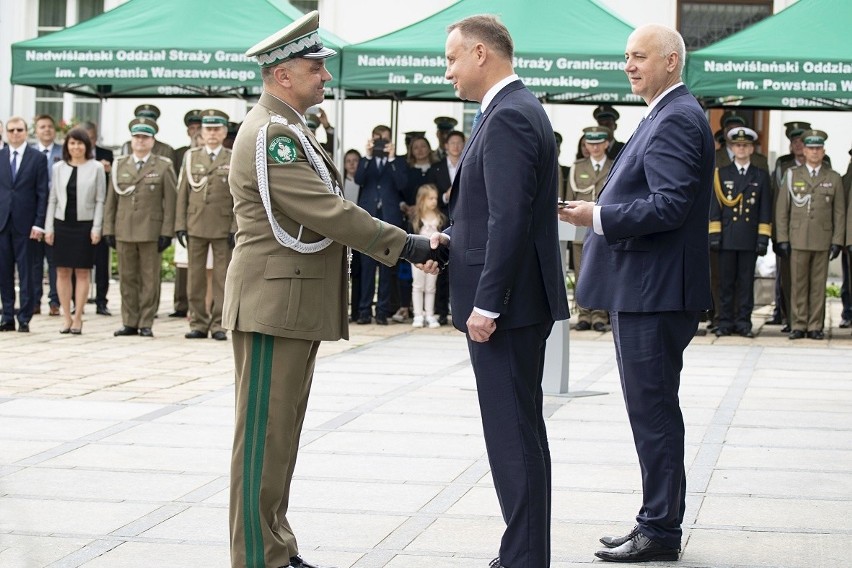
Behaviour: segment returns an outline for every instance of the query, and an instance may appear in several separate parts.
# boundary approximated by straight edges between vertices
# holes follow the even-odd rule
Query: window
[[[678,0],[678,12],[679,30],[683,36],[688,51],[697,50],[738,32],[773,14],[773,0]]]
[[[104,0],[39,0],[38,23],[38,36],[46,35],[91,18],[104,12]],[[100,100],[93,98],[66,96],[61,93],[45,89],[36,89],[35,106],[35,114],[48,114],[54,117],[58,124],[63,118],[75,118],[81,121],[90,120],[97,122],[100,114]],[[68,18],[69,11],[77,19],[70,22]]]

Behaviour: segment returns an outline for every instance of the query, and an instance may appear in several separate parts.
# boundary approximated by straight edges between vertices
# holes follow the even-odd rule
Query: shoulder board
[[[172,160],[170,158],[155,154],[154,156],[155,156],[160,160],[165,162],[169,164],[172,164]]]
[[[191,152],[197,152],[201,150],[203,148],[199,146],[199,147],[190,148],[188,151]]]
[[[581,158],[583,159],[579,159],[574,162],[575,165],[579,165],[581,164],[590,162],[590,159],[588,158]]]

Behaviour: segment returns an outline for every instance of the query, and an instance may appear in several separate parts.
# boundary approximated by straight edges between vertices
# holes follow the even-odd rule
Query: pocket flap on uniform
[[[484,248],[477,248],[465,251],[465,263],[468,265],[483,265],[485,261],[486,249]]]
[[[272,256],[268,257],[264,273],[264,279],[289,278],[323,278],[325,271],[325,260],[324,256],[320,256],[300,255],[301,256]]]

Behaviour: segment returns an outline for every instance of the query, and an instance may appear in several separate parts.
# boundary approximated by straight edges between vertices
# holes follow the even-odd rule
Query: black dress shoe
[[[111,312],[106,305],[98,305],[96,308],[96,314],[106,316],[112,316]]]
[[[805,337],[805,332],[800,330],[794,330],[790,332],[789,337],[790,340],[796,340],[801,339]]]
[[[823,340],[824,338],[824,332],[821,330],[815,330],[811,331],[807,331],[807,337],[811,339],[818,340]]]
[[[207,339],[207,333],[197,330],[192,330],[185,334],[185,338],[190,339]]]
[[[30,332],[30,330],[28,322],[19,322],[18,329],[17,331],[26,333]]]
[[[290,558],[290,562],[289,567],[294,568],[320,568],[318,565],[306,562],[299,556],[295,556]]]
[[[175,310],[175,311],[169,314],[168,313],[168,317],[173,318],[183,318],[187,316],[187,311],[183,310]]]
[[[718,325],[712,322],[710,322],[706,327],[707,331],[711,332],[715,331],[718,327]]]
[[[741,330],[737,332],[739,336],[747,338],[754,338],[755,334],[750,330]]]
[[[214,340],[223,341],[227,339],[227,336],[225,331],[219,331],[213,332],[212,337]]]
[[[373,317],[364,315],[365,316],[359,316],[356,322],[359,325],[363,325],[370,324]]]
[[[614,548],[622,545],[630,540],[638,533],[639,527],[637,523],[628,534],[619,537],[611,536],[604,536],[599,539],[599,542],[608,548]]]
[[[121,328],[114,332],[114,336],[134,336],[138,334],[138,329],[134,327],[122,326]]]
[[[438,318],[438,323],[443,326],[448,324],[448,319],[446,315],[439,315]]]
[[[591,325],[589,322],[585,321],[579,321],[575,326],[575,331],[586,331],[591,329]]]
[[[501,564],[499,558],[494,558],[489,564],[489,568],[506,568],[505,566]]]
[[[852,320],[844,318],[842,318],[840,323],[839,326],[841,328],[848,328],[852,327]]]
[[[730,336],[731,335],[731,331],[730,329],[718,327],[717,329],[716,327],[714,334],[718,337],[726,336]]]
[[[384,325],[384,326],[388,325],[388,321],[387,317],[383,316],[376,316],[375,320],[377,325]]]
[[[143,337],[154,337],[154,335],[151,328],[147,327],[144,327],[139,329],[139,335]]]
[[[626,563],[653,561],[676,561],[679,557],[679,549],[664,546],[648,538],[639,531],[627,542],[617,547],[599,550],[594,555],[604,561]]]
[[[781,325],[783,324],[783,320],[780,316],[778,317],[774,317],[770,319],[769,319],[764,323],[767,325]]]
[[[606,332],[606,325],[600,322],[597,322],[592,325],[592,329],[597,332]]]
[[[789,324],[787,324],[783,326],[780,331],[783,333],[789,333],[791,330],[791,328]]]
[[[14,321],[9,321],[7,322],[3,322],[0,326],[0,332],[13,331],[15,331],[15,326]]]

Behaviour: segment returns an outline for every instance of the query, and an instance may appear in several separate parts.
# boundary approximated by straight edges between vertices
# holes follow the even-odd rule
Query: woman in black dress
[[[85,130],[76,128],[67,133],[63,146],[63,160],[53,165],[47,212],[45,242],[54,247],[54,261],[57,273],[57,287],[64,323],[59,333],[81,334],[82,330],[82,316],[89,292],[91,267],[94,261],[94,247],[101,239],[105,193],[105,175],[103,165],[95,160],[91,140]],[[75,312],[72,320],[71,309],[72,273],[76,280]]]

